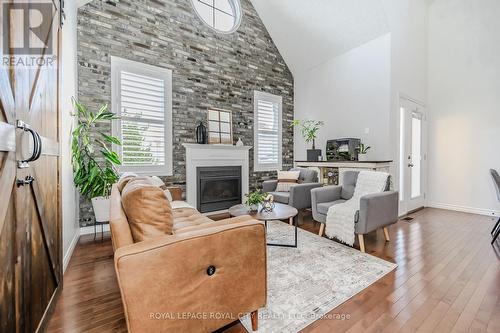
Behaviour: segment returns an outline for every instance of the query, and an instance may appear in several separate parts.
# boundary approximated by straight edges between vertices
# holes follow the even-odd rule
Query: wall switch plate
[[[365,127],[365,134],[369,134],[370,130],[371,129],[367,127],[366,129]]]

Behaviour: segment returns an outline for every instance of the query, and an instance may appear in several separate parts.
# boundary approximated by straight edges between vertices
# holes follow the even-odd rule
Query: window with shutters
[[[114,147],[121,157],[122,164],[119,168],[120,172],[132,172],[141,174],[167,176],[172,174],[172,72],[167,69],[123,59],[113,56],[111,60],[112,90],[112,111],[121,117],[113,123],[113,134],[120,139],[123,145]]]
[[[258,91],[254,91],[254,156],[254,171],[264,171],[281,170],[282,166],[282,97]]]

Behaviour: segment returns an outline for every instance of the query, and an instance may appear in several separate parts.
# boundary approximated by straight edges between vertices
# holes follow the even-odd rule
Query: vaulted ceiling
[[[295,74],[315,66],[371,40],[389,32],[389,27],[384,9],[383,0],[250,0],[254,6],[274,41],[291,70]]]

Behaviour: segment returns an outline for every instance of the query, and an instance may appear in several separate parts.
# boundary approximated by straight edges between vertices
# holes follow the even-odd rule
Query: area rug
[[[259,310],[259,332],[263,333],[280,332],[298,332],[316,320],[320,319],[333,309],[372,284],[397,267],[397,265],[327,239],[301,229],[298,229],[298,248],[267,246],[268,283],[267,306]],[[268,243],[293,243],[294,230],[292,226],[278,221],[268,222],[267,235]],[[248,315],[240,319],[242,323],[248,332],[252,332],[250,319]],[[338,319],[343,319],[344,314],[338,314]]]

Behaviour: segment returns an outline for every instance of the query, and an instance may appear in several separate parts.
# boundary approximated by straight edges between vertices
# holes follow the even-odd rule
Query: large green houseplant
[[[317,138],[317,134],[320,128],[324,125],[324,121],[312,120],[297,120],[297,119],[292,122],[291,126],[295,127],[299,127],[300,132],[304,139],[307,145],[312,141],[312,149],[307,149],[307,161],[317,161],[321,155],[321,149],[316,149],[315,144],[315,139]]]
[[[96,113],[89,110],[79,102],[73,99],[74,115],[78,121],[77,125],[72,132],[72,142],[71,146],[72,154],[72,161],[74,173],[74,182],[80,193],[84,198],[91,199],[94,210],[95,217],[97,222],[104,222],[109,220],[109,197],[112,185],[118,180],[118,173],[115,166],[122,164],[119,157],[110,147],[111,144],[121,144],[117,138],[98,131],[97,124],[103,122],[108,122],[118,118],[116,115],[108,111],[107,105],[102,106]]]

